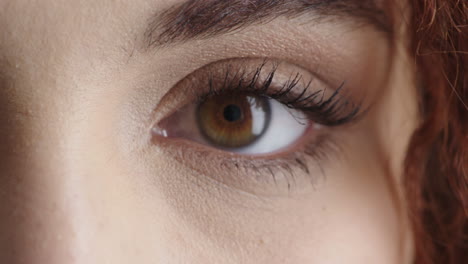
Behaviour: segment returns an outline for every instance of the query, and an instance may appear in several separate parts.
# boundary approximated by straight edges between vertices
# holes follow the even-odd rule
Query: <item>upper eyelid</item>
[[[170,98],[178,98],[171,111],[162,116],[167,117],[183,105],[191,103],[200,103],[209,96],[226,92],[250,92],[277,100],[290,108],[294,108],[308,113],[312,119],[320,124],[328,126],[337,126],[352,123],[365,113],[360,111],[362,105],[354,103],[354,99],[345,94],[338,97],[336,91],[343,89],[343,81],[336,88],[307,70],[295,65],[271,59],[259,58],[248,59],[242,58],[231,59],[214,62],[194,71],[174,86],[169,95],[177,93]],[[302,89],[307,86],[307,81],[303,84],[298,86],[292,85],[286,94],[274,96],[281,91],[286,82],[294,82],[292,76],[308,76],[299,79],[314,80],[313,88],[305,94]],[[271,82],[273,87],[261,88],[258,83],[253,87],[248,87],[252,79],[256,79],[260,83],[276,72],[283,76]],[[164,104],[164,97],[160,104]],[[257,73],[263,69],[262,74]],[[241,78],[243,83],[239,84]]]
[[[288,86],[294,79],[298,79],[297,85],[300,81],[302,86],[307,86],[312,82],[321,87],[333,87],[333,84],[331,84],[319,76],[297,65],[274,59],[266,58],[232,58],[230,59],[217,61],[209,64],[193,72],[187,77],[183,79],[179,85],[183,87],[186,86],[186,92],[192,91],[196,97],[201,97],[208,92],[219,93],[227,91],[242,91],[247,92],[250,90],[258,91],[260,86],[266,88],[274,87],[278,93],[275,99],[279,99],[282,91],[287,92],[288,89],[281,89],[285,86]],[[197,85],[203,87],[207,87],[207,89],[192,89],[192,87]],[[211,86],[219,86],[215,89]]]

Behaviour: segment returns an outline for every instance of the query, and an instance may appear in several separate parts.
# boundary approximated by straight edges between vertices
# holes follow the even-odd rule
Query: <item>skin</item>
[[[279,19],[226,35],[183,43],[151,51],[142,48],[139,41],[151,14],[175,4],[176,0],[96,1],[45,0],[41,1],[3,0],[0,4],[0,184],[0,263],[7,263],[283,263],[410,263],[412,256],[411,234],[404,211],[401,182],[404,158],[408,141],[418,122],[416,86],[411,61],[404,46],[407,40],[404,26],[398,26],[391,40],[367,26],[350,26],[345,22],[327,21],[314,26],[304,26],[301,19]],[[310,158],[311,175],[298,171],[291,189],[286,188],[287,178],[280,175],[276,185],[265,172],[261,181],[253,182],[247,173],[222,169],[215,161],[190,154],[198,145],[191,143],[184,147],[187,156],[179,157],[176,142],[153,138],[150,128],[173,109],[182,108],[182,93],[175,88],[180,80],[200,67],[219,60],[246,56],[273,57],[300,65],[306,69],[316,69],[331,82],[340,82],[345,76],[356,98],[364,93],[371,110],[356,124],[330,129],[341,148],[320,162],[324,174]],[[394,21],[404,21],[401,12]]]

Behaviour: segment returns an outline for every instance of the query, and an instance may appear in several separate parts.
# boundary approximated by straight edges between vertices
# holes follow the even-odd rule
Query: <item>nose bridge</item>
[[[104,27],[99,24],[107,23],[105,19],[90,23],[90,30],[81,31],[94,16],[87,13],[90,19],[75,21],[81,12],[94,12],[94,8],[79,1],[40,1],[36,3],[29,1],[13,1],[0,7],[0,93],[0,262],[9,264],[102,263],[102,261],[89,261],[103,256],[91,250],[94,244],[104,249],[107,244],[118,243],[117,239],[111,240],[100,234],[112,231],[113,224],[104,224],[114,214],[120,213],[121,208],[112,210],[107,207],[115,197],[121,197],[117,191],[110,190],[102,191],[106,179],[97,173],[109,173],[110,168],[100,169],[97,165],[107,162],[108,150],[101,146],[90,142],[100,142],[96,135],[97,119],[89,116],[88,101],[82,98],[90,98],[100,91],[92,91],[85,83],[93,83],[94,72],[104,73],[90,55],[97,51],[102,58],[101,50],[87,41]],[[65,7],[73,10],[74,16],[64,16],[60,9]]]
[[[74,263],[73,258],[80,249],[80,239],[77,222],[81,218],[78,204],[82,203],[86,196],[75,176],[77,172],[71,171],[71,159],[73,152],[67,132],[67,111],[65,105],[54,103],[55,97],[41,97],[40,93],[32,93],[27,96],[17,93],[10,93],[0,96],[2,105],[0,112],[0,263]],[[48,85],[52,82],[35,82],[36,88],[40,91],[42,86]],[[34,85],[30,82],[22,80],[10,85]]]

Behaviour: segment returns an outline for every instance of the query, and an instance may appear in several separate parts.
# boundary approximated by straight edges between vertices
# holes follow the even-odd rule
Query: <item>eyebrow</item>
[[[267,23],[279,17],[293,18],[312,13],[315,21],[328,18],[352,18],[357,22],[373,25],[377,29],[387,33],[391,32],[389,20],[383,9],[379,8],[376,2],[382,0],[188,0],[164,11],[153,15],[144,35],[145,41],[149,47],[162,46],[194,39],[204,39],[236,31],[255,24]]]

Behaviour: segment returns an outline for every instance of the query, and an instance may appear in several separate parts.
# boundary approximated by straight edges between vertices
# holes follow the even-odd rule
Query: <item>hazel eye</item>
[[[300,139],[312,123],[302,111],[291,109],[278,101],[267,97],[243,93],[226,93],[211,96],[199,102],[187,105],[163,120],[158,124],[157,133],[165,137],[186,139],[215,148],[230,152],[250,155],[269,154],[280,151],[290,146]]]
[[[214,145],[226,148],[238,148],[245,147],[252,144],[264,134],[269,125],[271,117],[271,112],[270,105],[267,98],[250,95],[237,94],[232,96],[224,96],[220,95],[211,97],[199,104],[196,110],[197,122],[200,131],[207,141]]]

